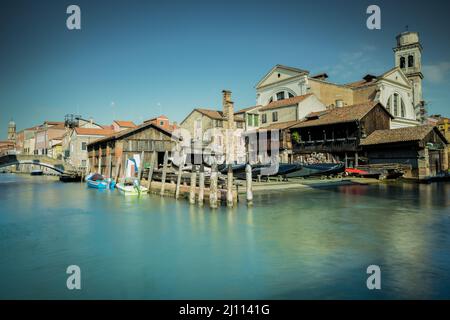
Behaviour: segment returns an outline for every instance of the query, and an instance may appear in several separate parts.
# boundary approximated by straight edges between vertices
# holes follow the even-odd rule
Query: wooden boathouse
[[[170,154],[176,145],[176,140],[172,135],[172,131],[165,127],[159,125],[153,121],[148,121],[134,128],[116,133],[93,142],[88,145],[89,168],[91,172],[97,172],[107,177],[125,177],[125,169],[127,161],[136,155],[145,156],[141,159],[144,168],[150,167],[151,153],[156,152],[158,165],[162,164],[164,160],[164,155],[166,151]]]
[[[379,165],[394,164],[409,165],[411,169],[404,173],[406,178],[422,180],[437,176],[441,174],[448,174],[449,165],[448,148],[448,142],[443,134],[436,127],[429,125],[421,125],[423,126],[401,128],[389,130],[378,130],[374,132],[361,142],[362,147],[367,156],[369,165]]]
[[[305,120],[301,121],[297,124],[290,127],[294,161],[298,161],[302,162],[307,161],[312,155],[321,154],[324,156],[326,161],[341,161],[345,163],[346,167],[355,167],[368,161],[362,156],[360,144],[361,140],[367,137],[373,132],[377,130],[390,129],[390,122],[393,117],[384,107],[382,104],[375,102],[369,102],[361,104],[336,108],[320,112],[315,112],[308,115]]]

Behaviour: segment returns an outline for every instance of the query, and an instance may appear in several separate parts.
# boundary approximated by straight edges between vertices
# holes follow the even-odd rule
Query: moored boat
[[[118,190],[126,195],[139,195],[148,192],[148,188],[144,187],[139,184],[138,180],[131,181],[129,180],[124,181],[126,182],[122,182],[115,185]]]
[[[30,174],[32,176],[41,176],[43,175],[43,171],[39,169],[35,170],[32,170]]]
[[[345,167],[344,163],[325,163],[309,164],[303,163],[299,169],[295,171],[289,173],[284,176],[287,178],[306,177],[323,176],[327,176],[339,174],[345,172]]]

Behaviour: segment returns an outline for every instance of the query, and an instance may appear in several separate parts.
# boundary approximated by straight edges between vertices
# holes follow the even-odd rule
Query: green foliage
[[[292,136],[292,141],[293,141],[298,144],[299,142],[300,144],[301,139],[300,135],[296,130],[294,133],[293,131],[291,138]]]

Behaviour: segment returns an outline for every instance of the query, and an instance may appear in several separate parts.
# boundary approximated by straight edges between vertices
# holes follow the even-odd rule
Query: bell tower
[[[13,142],[15,142],[16,136],[16,126],[15,122],[11,120],[8,125],[8,141]]]
[[[410,81],[412,88],[412,93],[414,108],[416,112],[416,119],[423,122],[426,117],[425,103],[422,94],[422,82],[423,78],[422,69],[422,46],[419,40],[419,33],[407,31],[400,34],[396,37],[397,42],[397,46],[393,49],[395,54],[395,66],[400,68]]]

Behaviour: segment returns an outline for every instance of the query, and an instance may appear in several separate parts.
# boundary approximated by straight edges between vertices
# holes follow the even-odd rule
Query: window
[[[276,94],[277,98],[277,101],[282,100],[286,99],[285,98],[285,95],[284,90],[283,92],[279,92]]]
[[[223,121],[221,120],[216,120],[216,127],[222,128],[223,126]]]
[[[405,105],[403,99],[401,99],[401,117],[404,118],[405,118],[406,108],[405,110]]]
[[[81,150],[86,151],[87,149],[87,143],[86,142],[82,142],[81,146]]]
[[[160,126],[164,126],[164,121],[160,121]]]
[[[391,112],[391,97],[389,97],[387,101],[386,109],[390,112]]]
[[[293,94],[289,93],[288,94],[288,98],[292,98],[295,96]]]
[[[409,56],[408,57],[408,66],[409,68],[414,67],[414,57],[415,56],[411,55]]]
[[[242,129],[243,127],[243,122],[239,121],[240,122],[236,122],[236,127]]]
[[[87,164],[86,160],[82,160],[81,162],[81,166],[84,167],[86,167],[86,162]]]
[[[394,116],[397,117],[398,115],[398,98],[399,96],[396,92],[393,96],[393,100]]]
[[[277,122],[278,120],[278,114],[275,110],[275,112],[272,112],[272,120],[273,122]]]
[[[267,116],[264,112],[264,114],[262,114],[262,123],[264,123],[262,124],[267,123]]]
[[[272,103],[273,101],[273,97],[271,97],[268,102],[268,103]]]
[[[400,68],[403,69],[406,67],[406,62],[405,57],[401,57],[400,60]]]
[[[255,114],[254,116],[253,114],[253,125],[255,126],[259,126],[259,116]]]

